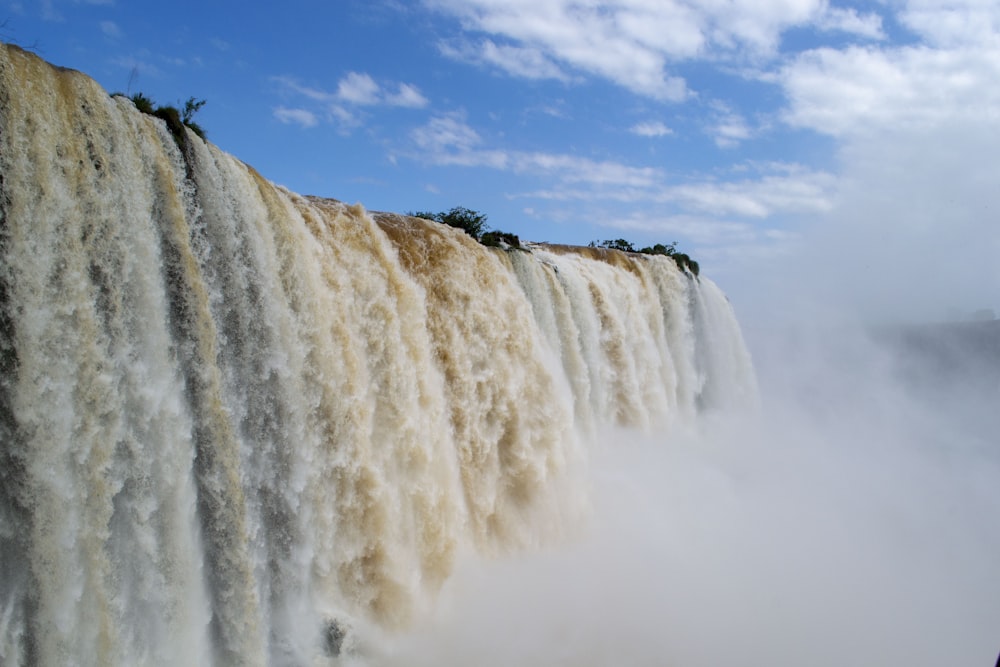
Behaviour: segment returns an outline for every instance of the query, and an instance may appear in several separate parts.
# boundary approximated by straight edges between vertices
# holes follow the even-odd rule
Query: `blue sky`
[[[823,0],[351,0],[272,3],[109,0],[5,0],[3,38],[32,48],[52,63],[83,70],[110,91],[142,91],[164,104],[195,97],[208,100],[197,119],[214,143],[289,189],[363,204],[371,210],[438,211],[461,205],[487,213],[490,225],[529,240],[585,244],[591,240],[624,237],[639,245],[677,241],[739,302],[753,302],[791,285],[807,285],[813,302],[846,301],[868,312],[927,319],[984,307],[1000,309],[1000,230],[997,218],[1000,166],[1000,5],[993,0],[836,2]]]

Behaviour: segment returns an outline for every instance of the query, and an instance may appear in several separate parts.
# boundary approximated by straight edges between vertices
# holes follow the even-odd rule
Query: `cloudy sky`
[[[144,92],[163,104],[203,97],[208,102],[197,118],[213,142],[291,190],[362,203],[371,210],[438,211],[461,205],[488,213],[490,225],[530,240],[572,243],[623,237],[639,245],[677,241],[728,291],[738,308],[793,285],[807,284],[813,302],[844,300],[867,314],[926,320],[1000,306],[1000,4],[993,0],[877,0],[865,3],[816,0],[290,0],[282,4],[227,1],[2,0],[3,38],[27,46],[51,62],[85,71],[110,91]]]

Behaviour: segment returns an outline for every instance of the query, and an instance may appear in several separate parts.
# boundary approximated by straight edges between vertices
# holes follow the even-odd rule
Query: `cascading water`
[[[490,249],[443,225],[291,193],[190,133],[178,143],[163,124],[79,73],[58,69],[14,47],[0,45],[0,622],[0,663],[7,665],[331,664],[351,623],[399,629],[427,604],[463,550],[493,553],[536,545],[580,513],[572,471],[586,460],[588,443],[602,426],[661,428],[690,422],[704,409],[754,403],[752,368],[729,304],[711,281],[681,272],[671,259],[593,249],[538,246],[522,252]]]

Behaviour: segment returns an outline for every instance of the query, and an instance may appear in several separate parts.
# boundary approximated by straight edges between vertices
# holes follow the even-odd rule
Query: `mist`
[[[435,612],[407,637],[385,643],[380,665],[671,665],[676,667],[907,666],[994,665],[1000,648],[1000,413],[1000,321],[969,322],[971,313],[1000,307],[999,237],[989,222],[994,192],[995,133],[971,126],[854,137],[843,146],[836,204],[826,216],[802,223],[787,256],[721,271],[720,285],[730,295],[754,361],[762,399],[759,413],[709,415],[691,431],[650,434],[607,432],[592,453],[588,479],[592,511],[578,538],[540,551],[487,562],[470,560],[446,586]]]
[[[792,665],[994,665],[1000,646],[1000,446],[1000,326],[1000,322],[967,323],[971,312],[998,306],[997,236],[987,220],[994,189],[987,182],[991,135],[956,127],[945,131],[854,142],[842,153],[841,191],[830,215],[803,225],[794,252],[773,262],[718,272],[742,323],[761,387],[762,411],[753,415],[713,415],[694,432],[644,436],[628,432],[607,433],[593,459],[593,514],[582,539],[538,554],[466,566],[444,592],[438,614],[394,648],[386,664],[773,666]]]
[[[759,415],[710,417],[696,432],[655,438],[622,431],[607,433],[591,460],[592,514],[578,538],[560,546],[490,562],[468,562],[446,586],[435,613],[406,638],[387,644],[386,665],[675,665],[679,666],[850,665],[992,665],[1000,648],[1000,582],[995,565],[1000,561],[1000,453],[981,423],[949,418],[899,381],[898,357],[860,335],[833,345],[783,345],[785,363],[773,370],[762,352],[761,377],[766,400]],[[963,396],[985,411],[995,396]]]
[[[434,612],[408,636],[382,643],[379,665],[669,665],[680,667],[887,666],[994,665],[1000,648],[1000,414],[1000,322],[969,322],[971,312],[998,308],[997,234],[990,227],[992,139],[967,127],[850,141],[841,154],[841,186],[831,213],[799,227],[799,240],[782,259],[720,272],[753,357],[761,395],[761,411],[751,414],[711,414],[689,432],[607,432],[592,453],[589,472],[591,511],[577,538],[536,552],[489,561],[469,560],[446,586]]]

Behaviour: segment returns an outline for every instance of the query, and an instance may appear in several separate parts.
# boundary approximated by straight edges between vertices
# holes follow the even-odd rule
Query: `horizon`
[[[968,0],[943,7],[921,0],[888,4],[799,0],[714,7],[708,3],[538,1],[517,4],[452,0],[349,2],[326,8],[296,1],[281,9],[204,7],[187,2],[138,8],[109,0],[45,0],[35,7],[8,1],[2,37],[57,65],[81,70],[110,92],[143,93],[164,105],[194,97],[208,101],[196,118],[211,142],[293,191],[360,204],[375,212],[443,211],[459,205],[487,214],[489,226],[531,241],[579,245],[622,237],[640,246],[677,242],[731,297],[743,317],[761,309],[807,311],[820,303],[872,320],[937,321],[953,314],[1000,308],[1000,237],[992,220],[1000,139],[1000,9]]]

